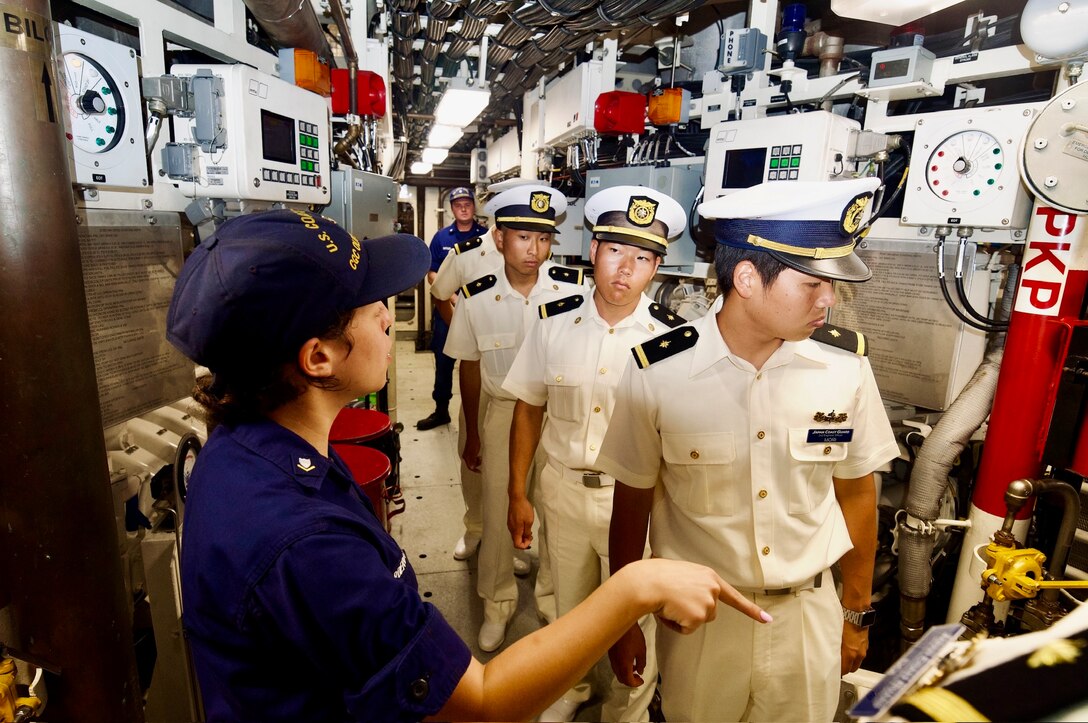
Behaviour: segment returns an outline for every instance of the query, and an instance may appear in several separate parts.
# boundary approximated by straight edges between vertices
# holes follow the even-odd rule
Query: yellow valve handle
[[[1067,588],[1088,589],[1088,581],[1059,580],[1057,581],[1040,581],[1035,583],[1035,586],[1041,589],[1048,588]]]

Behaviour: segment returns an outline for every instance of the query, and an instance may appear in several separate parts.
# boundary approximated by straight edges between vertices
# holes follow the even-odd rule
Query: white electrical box
[[[872,88],[918,82],[932,82],[932,72],[935,55],[921,46],[904,46],[906,47],[891,48],[874,52],[870,62],[870,71],[867,87]]]
[[[115,189],[147,189],[149,185],[138,66],[134,49],[62,24],[53,24],[58,34],[62,56],[61,65],[64,75],[64,98],[68,114],[67,138],[72,143],[73,181],[80,185]]]
[[[193,117],[174,117],[175,142],[164,150],[163,167],[183,192],[190,196],[322,204],[330,201],[330,126],[328,104],[323,97],[245,65],[174,65],[171,74],[189,79],[193,94]]]
[[[901,218],[902,224],[918,226],[965,226],[996,229],[1026,228],[1031,202],[1019,176],[1016,157],[1020,143],[1035,114],[1034,108],[1021,105],[947,111],[929,114],[917,120]]]
[[[708,200],[767,181],[821,181],[840,176],[854,169],[847,161],[852,136],[861,130],[858,122],[824,111],[722,122],[715,125],[711,132],[707,155],[704,198]]]
[[[545,111],[542,118],[543,128],[543,142],[545,146],[562,146],[593,130],[594,108],[598,96],[603,92],[612,90],[611,83],[605,88],[603,78],[603,62],[591,61],[574,67],[570,72],[556,80],[546,88]]]
[[[493,178],[520,169],[522,160],[518,137],[517,129],[512,129],[496,140],[487,144],[486,171],[486,177]]]

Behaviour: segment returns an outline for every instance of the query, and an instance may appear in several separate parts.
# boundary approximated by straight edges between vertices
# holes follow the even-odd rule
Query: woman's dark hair
[[[733,276],[736,266],[743,261],[748,261],[753,264],[762,282],[766,286],[772,285],[782,271],[788,267],[769,253],[760,250],[736,248],[723,244],[718,244],[715,254],[715,270],[717,277],[719,294],[724,297],[733,290]]]
[[[192,396],[204,409],[204,417],[210,433],[219,424],[235,425],[244,422],[258,420],[301,395],[307,385],[329,390],[341,389],[341,381],[336,377],[314,377],[301,373],[294,359],[259,359],[248,360],[245,369],[214,372],[198,378]],[[356,311],[352,309],[342,313],[330,328],[314,337],[327,341],[345,341],[351,352],[354,342],[347,330]]]

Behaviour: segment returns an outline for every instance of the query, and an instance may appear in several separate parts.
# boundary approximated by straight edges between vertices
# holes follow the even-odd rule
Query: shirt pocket
[[[517,351],[515,333],[498,333],[478,336],[478,347],[481,354],[481,360],[484,371],[490,376],[504,378],[513,362]]]
[[[735,513],[736,483],[734,465],[737,460],[733,432],[683,433],[666,433],[662,432],[662,455],[671,473],[670,484],[666,484],[666,490],[675,503],[689,512],[706,515],[727,516]]]
[[[577,421],[581,420],[584,403],[584,383],[586,379],[586,367],[577,365],[548,364],[545,369],[548,398],[547,406],[549,417],[570,421]]]
[[[809,513],[828,496],[833,482],[832,471],[834,464],[845,459],[848,452],[848,442],[808,442],[809,428],[789,428],[790,475],[789,514],[802,515]]]

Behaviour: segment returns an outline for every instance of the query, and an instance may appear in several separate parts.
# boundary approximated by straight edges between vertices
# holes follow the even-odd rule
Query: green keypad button
[[[795,168],[799,167],[801,158],[799,156],[795,156],[790,159],[790,167]]]
[[[777,158],[771,158],[770,161],[770,167],[773,168],[778,168],[779,166],[779,159]]]

